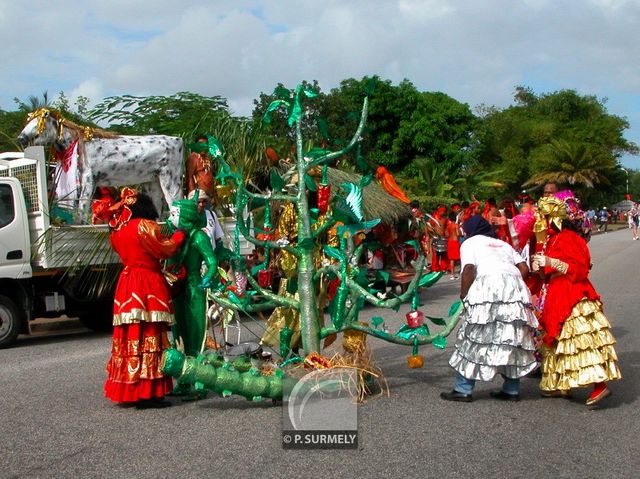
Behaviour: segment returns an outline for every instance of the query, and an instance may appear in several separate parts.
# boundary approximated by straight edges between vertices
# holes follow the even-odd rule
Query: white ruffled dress
[[[515,265],[523,260],[513,248],[505,242],[484,236],[475,236],[464,241],[461,248],[462,268],[467,264],[476,265],[476,276],[463,303],[465,308],[463,312],[454,352],[449,362],[452,367],[465,378],[486,381],[492,380],[498,373],[510,378],[521,378],[536,368],[534,332],[538,324],[530,303],[530,293]]]

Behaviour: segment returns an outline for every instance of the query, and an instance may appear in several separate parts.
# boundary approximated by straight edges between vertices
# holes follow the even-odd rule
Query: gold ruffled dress
[[[602,382],[621,379],[622,375],[617,362],[617,356],[613,345],[617,342],[610,331],[611,325],[602,311],[602,305],[600,301],[583,299],[573,307],[570,315],[565,322],[554,347],[543,349],[542,375],[540,387],[543,391],[568,390],[572,388],[583,387]]]

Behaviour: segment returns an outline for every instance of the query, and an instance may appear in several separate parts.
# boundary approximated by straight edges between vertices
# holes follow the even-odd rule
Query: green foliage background
[[[588,203],[606,204],[623,199],[629,179],[629,192],[636,198],[640,196],[640,172],[621,170],[619,161],[623,154],[638,155],[638,147],[623,136],[629,127],[627,119],[608,113],[605,100],[569,89],[539,94],[524,86],[515,87],[513,104],[505,108],[481,105],[474,109],[442,92],[419,91],[407,78],[396,85],[377,76],[346,79],[329,92],[322,92],[316,80],[302,83],[320,94],[304,101],[303,135],[308,141],[306,147],[336,150],[345,146],[357,124],[364,94],[370,95],[369,116],[359,148],[340,160],[338,167],[350,171],[370,172],[380,165],[387,167],[410,196],[427,204],[486,197],[514,197],[526,189],[535,197],[545,181],[553,180],[573,189]],[[42,106],[56,107],[77,123],[108,125],[108,129],[127,134],[165,134],[183,137],[187,146],[199,132],[219,137],[231,166],[259,185],[273,162],[266,159],[265,148],[272,148],[280,159],[291,157],[294,139],[283,115],[272,115],[273,120],[267,126],[261,120],[270,103],[288,91],[279,83],[273,92],[260,94],[254,101],[254,109],[250,118],[235,117],[230,112],[225,98],[182,91],[170,96],[139,97],[128,95],[106,98],[88,111],[88,98],[79,98],[72,107],[63,92],[52,102],[46,92],[23,101],[16,99],[16,111],[0,110],[0,151],[17,150],[15,139],[24,123],[27,112]]]

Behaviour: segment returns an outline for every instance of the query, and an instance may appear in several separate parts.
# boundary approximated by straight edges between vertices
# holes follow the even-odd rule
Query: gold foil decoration
[[[543,197],[538,202],[538,207],[534,215],[536,220],[534,224],[534,232],[538,241],[543,233],[546,240],[546,233],[549,223],[554,224],[560,231],[562,227],[562,221],[567,215],[566,206],[563,201],[554,197]]]
[[[39,108],[29,114],[27,118],[27,123],[36,118],[38,119],[36,130],[38,135],[42,134],[45,128],[45,118],[50,114],[50,110],[46,108]]]
[[[91,127],[87,126],[85,126],[83,130],[83,137],[84,141],[90,141],[93,139],[94,135],[93,129]]]
[[[554,258],[549,258],[549,263],[550,267],[562,274],[566,274],[568,270],[569,266],[568,264],[558,259]]]

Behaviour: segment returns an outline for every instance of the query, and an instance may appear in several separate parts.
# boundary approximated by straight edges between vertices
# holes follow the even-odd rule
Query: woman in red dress
[[[457,215],[455,212],[451,212],[449,216],[449,220],[447,224],[445,233],[447,240],[447,256],[450,263],[450,269],[451,279],[454,280],[458,278],[458,276],[455,272],[455,263],[460,261],[460,226],[457,220]]]
[[[185,237],[184,232],[178,231],[169,238],[163,237],[155,220],[158,215],[149,197],[129,188],[123,188],[121,195],[121,201],[110,208],[111,244],[120,257],[124,267],[116,287],[114,306],[112,352],[106,368],[108,376],[104,386],[105,396],[117,403],[135,403],[138,408],[170,406],[169,402],[163,400],[165,395],[173,389],[172,379],[163,375],[160,369],[162,353],[169,346],[167,332],[174,319],[170,289],[163,275],[160,260],[175,255]]]
[[[543,305],[540,323],[544,331],[544,339],[541,388],[544,397],[567,397],[573,388],[593,386],[593,390],[586,402],[588,406],[594,405],[611,394],[606,382],[622,378],[614,346],[616,341],[610,330],[611,326],[603,313],[601,300],[588,278],[591,262],[590,253],[586,242],[581,235],[582,213],[573,203],[554,198],[542,198],[539,203],[539,212],[547,219],[549,236],[544,253],[533,255],[532,271],[540,270],[545,280],[541,301]]]
[[[431,245],[431,272],[446,272],[449,266],[447,254],[447,250],[446,229],[448,220],[446,214],[448,209],[443,204],[439,204],[428,223],[432,232]]]

